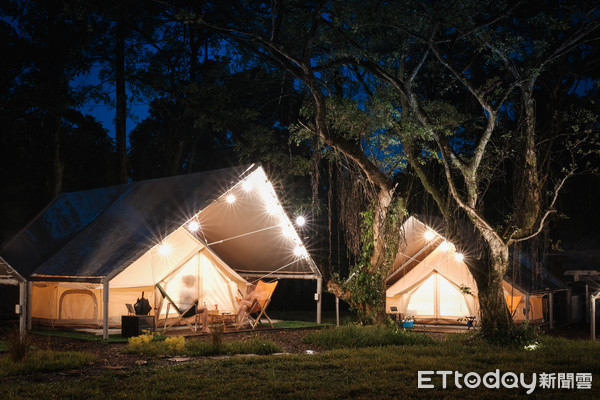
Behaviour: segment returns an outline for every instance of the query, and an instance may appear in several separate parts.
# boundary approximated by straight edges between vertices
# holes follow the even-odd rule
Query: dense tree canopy
[[[484,321],[491,334],[508,329],[511,320],[503,301],[500,283],[510,264],[510,249],[538,240],[547,246],[546,233],[560,211],[561,196],[573,175],[593,171],[598,151],[600,8],[592,1],[353,1],[142,1],[108,2],[101,5],[85,1],[3,2],[0,34],[6,62],[2,64],[0,117],[5,134],[1,136],[3,197],[0,206],[1,217],[15,216],[5,229],[8,233],[60,191],[196,171],[245,162],[261,161],[285,183],[310,174],[312,197],[305,191],[296,202],[305,203],[311,197],[320,244],[323,273],[330,279],[328,288],[356,308],[365,321],[383,321],[385,280],[396,255],[402,219],[410,212],[439,213],[456,241],[463,235],[477,235],[468,263],[478,283]],[[87,101],[110,98],[113,88],[116,92],[116,138],[112,139],[92,118],[77,111]],[[124,116],[132,98],[150,103],[149,115],[131,131],[126,150]],[[70,82],[94,66],[104,67],[98,79],[115,83],[77,91]],[[350,281],[333,260],[334,235],[349,251],[336,250],[338,263],[353,262]],[[341,272],[345,279],[335,279],[334,272]]]

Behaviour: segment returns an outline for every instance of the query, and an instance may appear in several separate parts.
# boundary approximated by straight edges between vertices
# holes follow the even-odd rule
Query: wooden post
[[[525,296],[525,305],[524,309],[525,313],[525,321],[528,322],[529,322],[530,301],[530,297],[529,293],[526,293]]]

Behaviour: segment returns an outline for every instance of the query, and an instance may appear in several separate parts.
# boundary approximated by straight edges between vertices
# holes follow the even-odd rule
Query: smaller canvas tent
[[[474,278],[463,260],[464,256],[457,250],[456,246],[447,240],[439,233],[411,215],[403,225],[403,235],[392,271],[387,279],[386,302],[386,310],[391,313],[391,307],[396,307],[398,314],[414,316],[421,323],[455,324],[461,322],[466,323],[466,316],[479,316],[478,290]],[[503,282],[505,299],[516,323],[525,320],[525,303],[529,300],[529,320],[543,319],[542,300],[540,295],[527,295],[506,281]]]

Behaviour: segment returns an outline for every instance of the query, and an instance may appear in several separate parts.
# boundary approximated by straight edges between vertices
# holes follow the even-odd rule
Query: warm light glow
[[[304,257],[308,254],[307,253],[306,249],[302,246],[297,246],[294,250],[294,254],[298,257]]]
[[[285,237],[290,238],[295,238],[296,236],[296,232],[292,226],[290,225],[288,225],[282,228],[284,229],[282,230]]]
[[[193,221],[191,221],[188,225],[188,230],[192,232],[195,232],[199,230],[200,226],[200,224],[195,220]]]
[[[424,234],[424,238],[428,241],[430,241],[435,238],[435,233],[431,230],[427,230]]]
[[[242,187],[244,191],[248,192],[252,190],[253,188],[253,183],[249,180],[251,179],[247,179],[242,183]]]
[[[226,202],[229,204],[231,204],[235,203],[236,199],[236,198],[233,194],[229,194],[226,198]]]
[[[280,211],[280,207],[275,197],[271,195],[268,195],[264,197],[265,205],[267,213],[271,215],[275,215],[279,213]]]
[[[455,259],[460,262],[462,262],[464,260],[464,256],[461,252],[455,254]]]
[[[159,254],[164,255],[162,256],[167,256],[171,253],[172,249],[171,245],[168,243],[164,242],[160,244],[158,250]]]
[[[440,249],[444,252],[450,251],[451,245],[449,242],[445,241],[441,244],[440,245]]]
[[[301,227],[305,225],[306,221],[306,219],[302,216],[298,216],[295,221],[297,226]]]

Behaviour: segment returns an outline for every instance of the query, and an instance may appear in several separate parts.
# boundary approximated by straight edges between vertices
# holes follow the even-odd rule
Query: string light
[[[451,245],[449,242],[445,241],[440,244],[440,249],[444,252],[450,251]]]
[[[301,227],[305,225],[306,224],[306,220],[305,217],[301,216],[298,216],[295,221],[297,226]]]
[[[294,250],[294,254],[298,257],[304,257],[308,254],[307,253],[306,249],[302,246],[298,245]]]
[[[461,252],[455,254],[455,259],[460,262],[462,262],[464,260],[464,256]]]
[[[191,232],[195,232],[199,230],[200,226],[200,224],[195,219],[188,224],[188,230]]]
[[[164,256],[168,256],[172,251],[172,248],[170,244],[166,242],[162,242],[158,248],[159,255],[160,254]]]
[[[229,194],[226,198],[226,202],[229,204],[231,204],[235,203],[236,199],[236,198],[233,194]]]
[[[244,191],[249,192],[252,190],[254,185],[253,184],[250,179],[246,179],[242,184],[242,187]]]
[[[427,230],[424,234],[424,238],[428,241],[430,241],[435,237],[435,233],[431,230]]]

